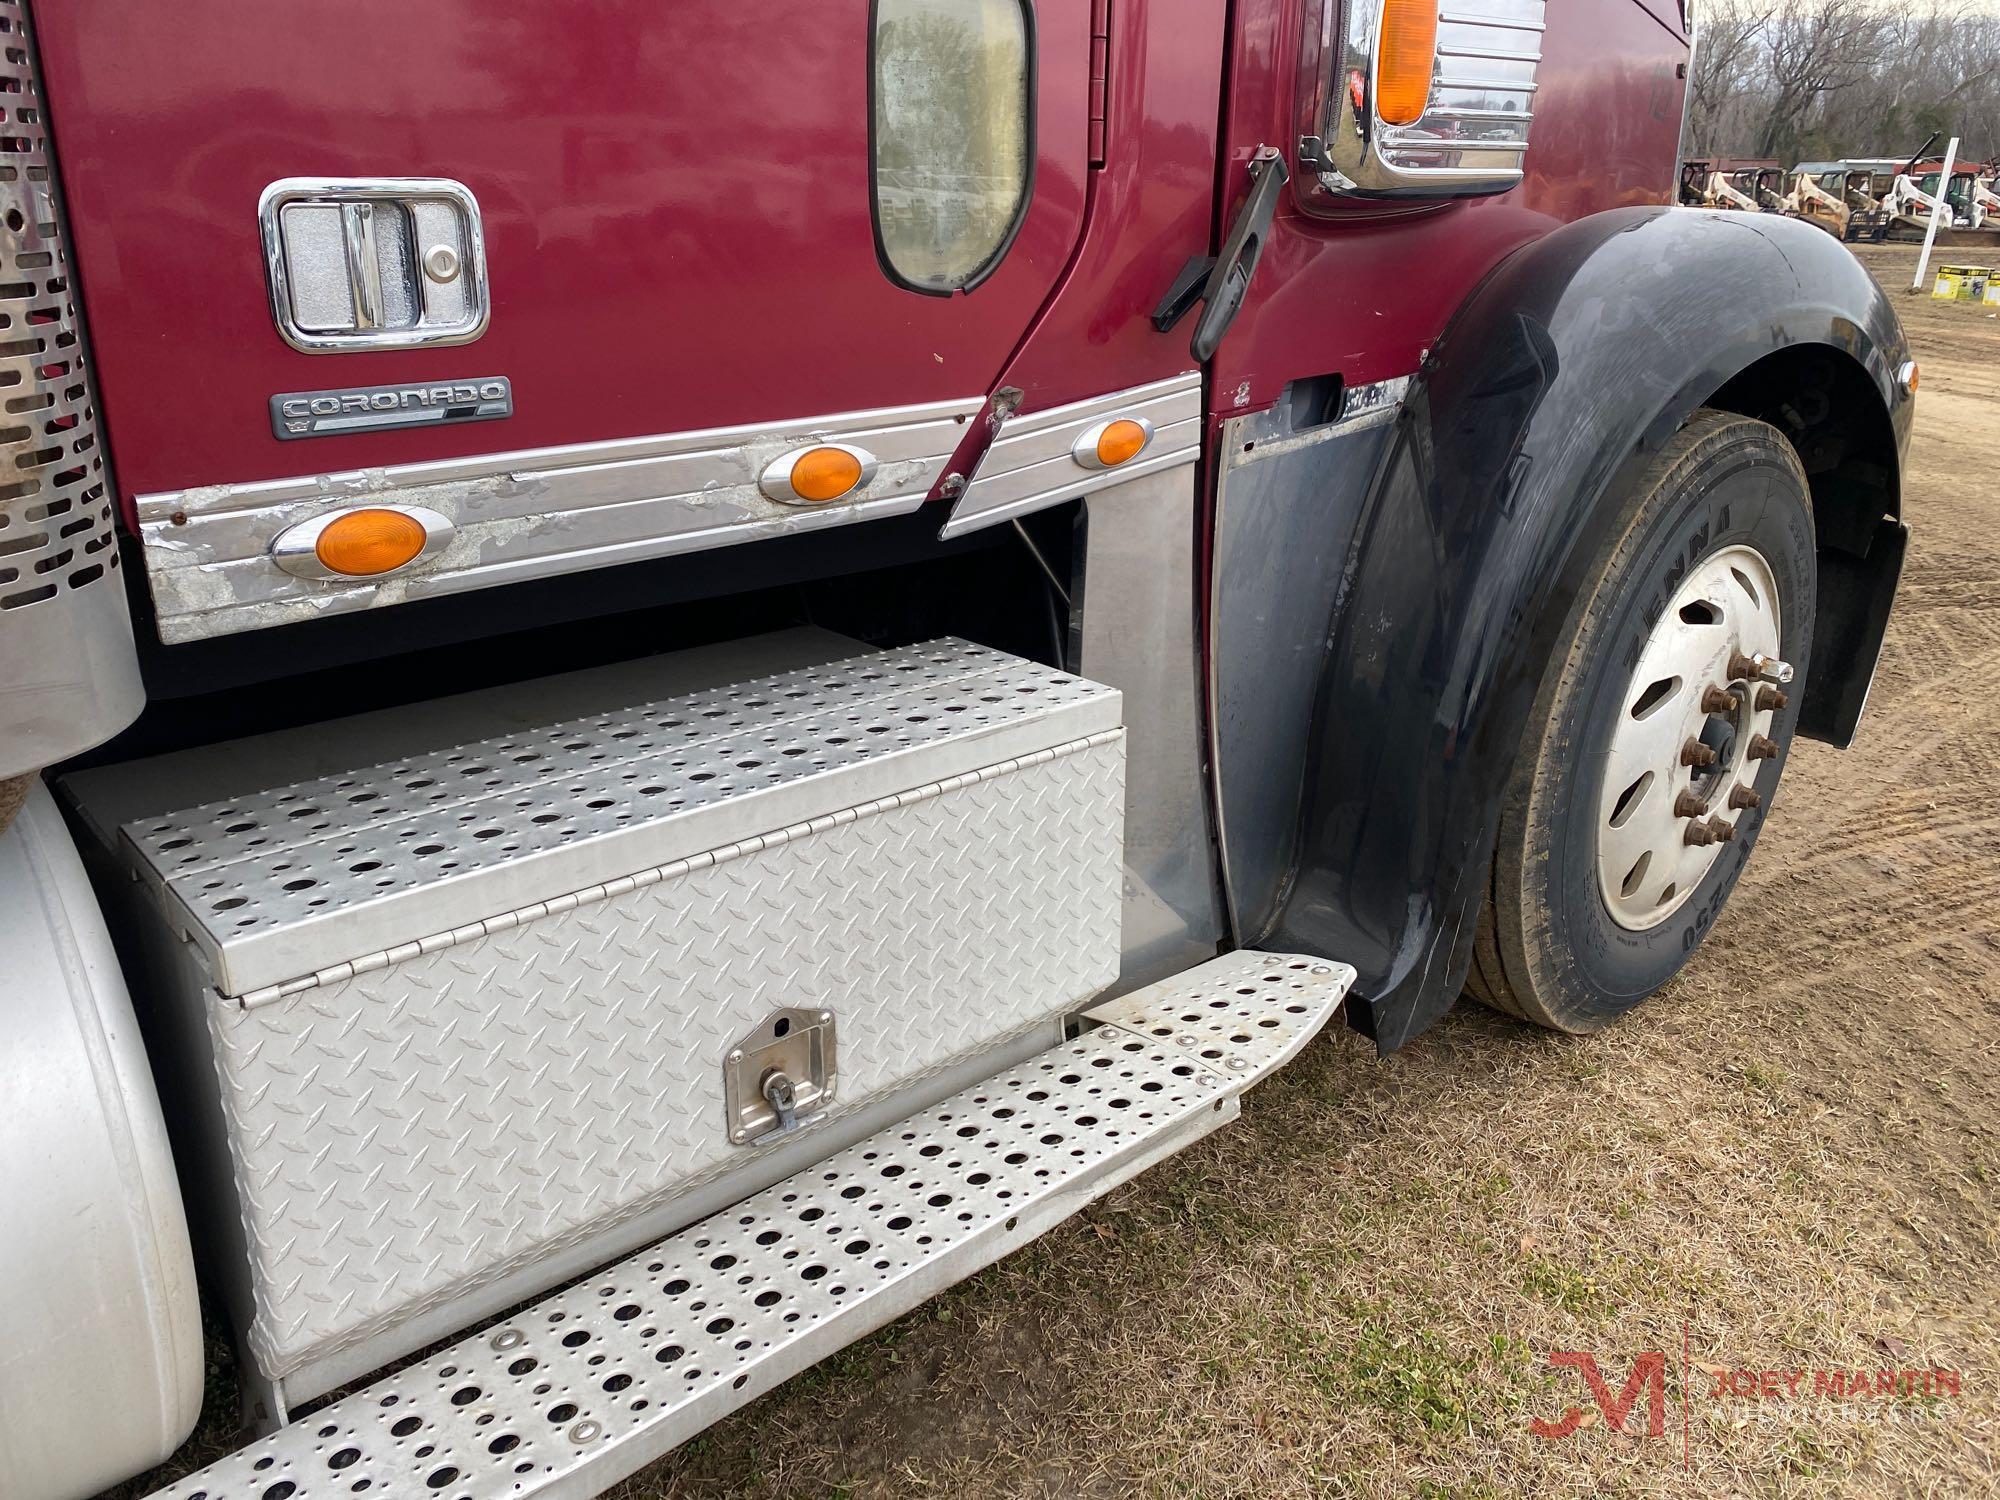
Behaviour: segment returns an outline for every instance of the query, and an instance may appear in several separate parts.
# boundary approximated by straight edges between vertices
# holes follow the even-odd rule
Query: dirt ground
[[[1053,1234],[734,1416],[615,1492],[618,1497],[1126,1496],[1989,1495],[2000,1493],[2000,320],[1992,309],[1907,296],[1913,248],[1861,252],[1895,294],[1924,370],[1904,508],[1916,535],[1886,658],[1859,742],[1847,753],[1802,744],[1745,882],[1685,975],[1621,1028],[1587,1040],[1556,1039],[1465,1005],[1418,1043],[1385,1061],[1347,1032],[1327,1036],[1248,1098],[1241,1121],[1115,1193]],[[1594,1353],[1613,1397],[1649,1350],[1664,1356],[1663,1435],[1649,1436],[1643,1387],[1624,1432],[1613,1431],[1558,1350]],[[1878,1371],[1956,1371],[1958,1392],[1935,1380],[1874,1395]],[[1577,1406],[1586,1414],[1567,1437],[1541,1438],[1528,1425]],[[1816,1374],[1837,1371],[1870,1384],[1860,1398],[1816,1389]]]

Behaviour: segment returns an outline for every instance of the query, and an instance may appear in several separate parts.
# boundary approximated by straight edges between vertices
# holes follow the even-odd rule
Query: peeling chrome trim
[[[1415,376],[1401,376],[1382,381],[1351,387],[1344,392],[1340,412],[1331,420],[1295,431],[1285,401],[1268,411],[1251,417],[1230,420],[1230,440],[1223,445],[1222,467],[1232,470],[1305,449],[1333,439],[1394,422]]]
[[[1340,414],[1332,426],[1338,431],[1352,431],[1365,426],[1381,425],[1394,419],[1406,399],[1415,375],[1406,375],[1349,388],[1344,394]]]
[[[935,485],[983,399],[966,399],[494,454],[466,458],[153,493],[136,497],[140,536],[161,639],[177,643],[499,585],[914,512]],[[274,564],[268,550],[278,534],[338,507],[425,508],[452,523],[455,533],[424,569],[372,578],[296,578]],[[878,464],[867,490],[809,507],[771,500],[758,486],[765,468],[789,451],[824,445],[858,446]]]
[[[1191,371],[1166,379],[1053,408],[1008,417],[939,534],[945,540],[1065,502],[1127,479],[1194,462],[1199,455],[1201,428],[1201,372]],[[1147,449],[1136,458],[1114,468],[1079,474],[1076,444],[1086,434],[1119,417],[1141,421],[1154,428]]]

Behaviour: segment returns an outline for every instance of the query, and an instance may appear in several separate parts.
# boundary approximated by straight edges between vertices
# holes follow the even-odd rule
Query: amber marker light
[[[864,487],[873,477],[877,462],[864,450],[846,445],[823,445],[784,455],[766,468],[758,483],[766,495],[783,503],[818,505],[841,499]]]
[[[1428,103],[1433,74],[1438,23],[1438,0],[1384,0],[1376,58],[1376,115],[1387,124],[1411,125],[1422,117]]]
[[[1082,466],[1093,469],[1112,469],[1127,464],[1146,449],[1155,434],[1151,423],[1141,418],[1116,418],[1094,425],[1083,432],[1072,446],[1072,457]]]
[[[421,506],[358,508],[327,513],[292,526],[276,538],[271,547],[271,559],[282,569],[301,577],[325,580],[345,578],[364,579],[389,574],[438,553],[454,535],[454,525],[445,515]]]
[[[338,516],[320,532],[314,547],[315,555],[328,570],[346,576],[371,576],[390,572],[407,564],[422,552],[428,539],[423,523],[408,514],[386,509],[361,509]]]
[[[1109,423],[1098,437],[1096,451],[1100,462],[1107,467],[1115,467],[1136,456],[1146,445],[1149,435],[1140,424],[1129,419],[1120,419]]]

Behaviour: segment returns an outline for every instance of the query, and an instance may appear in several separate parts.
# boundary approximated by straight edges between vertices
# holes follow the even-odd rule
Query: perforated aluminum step
[[[1234,953],[1090,1012],[1097,1028],[852,1146],[801,1173],[425,1360],[296,1420],[291,1426],[157,1493],[167,1500],[501,1500],[577,1500],[598,1493],[748,1401],[1049,1229],[1127,1178],[1235,1117],[1241,1092],[1294,1055],[1335,1013],[1354,977],[1347,966],[1288,955]]]
[[[1120,727],[1117,691],[959,640],[940,640],[447,747],[435,753],[295,782],[128,823],[122,831],[133,870],[156,887],[224,995],[236,996],[431,938],[784,828]]]

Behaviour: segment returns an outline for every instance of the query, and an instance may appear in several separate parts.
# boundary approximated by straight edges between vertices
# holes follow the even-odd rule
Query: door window
[[[944,295],[973,287],[998,266],[1025,213],[1031,189],[1033,60],[1031,19],[1024,0],[876,0],[873,27],[872,145],[875,229],[880,257],[892,279],[913,290]]]

